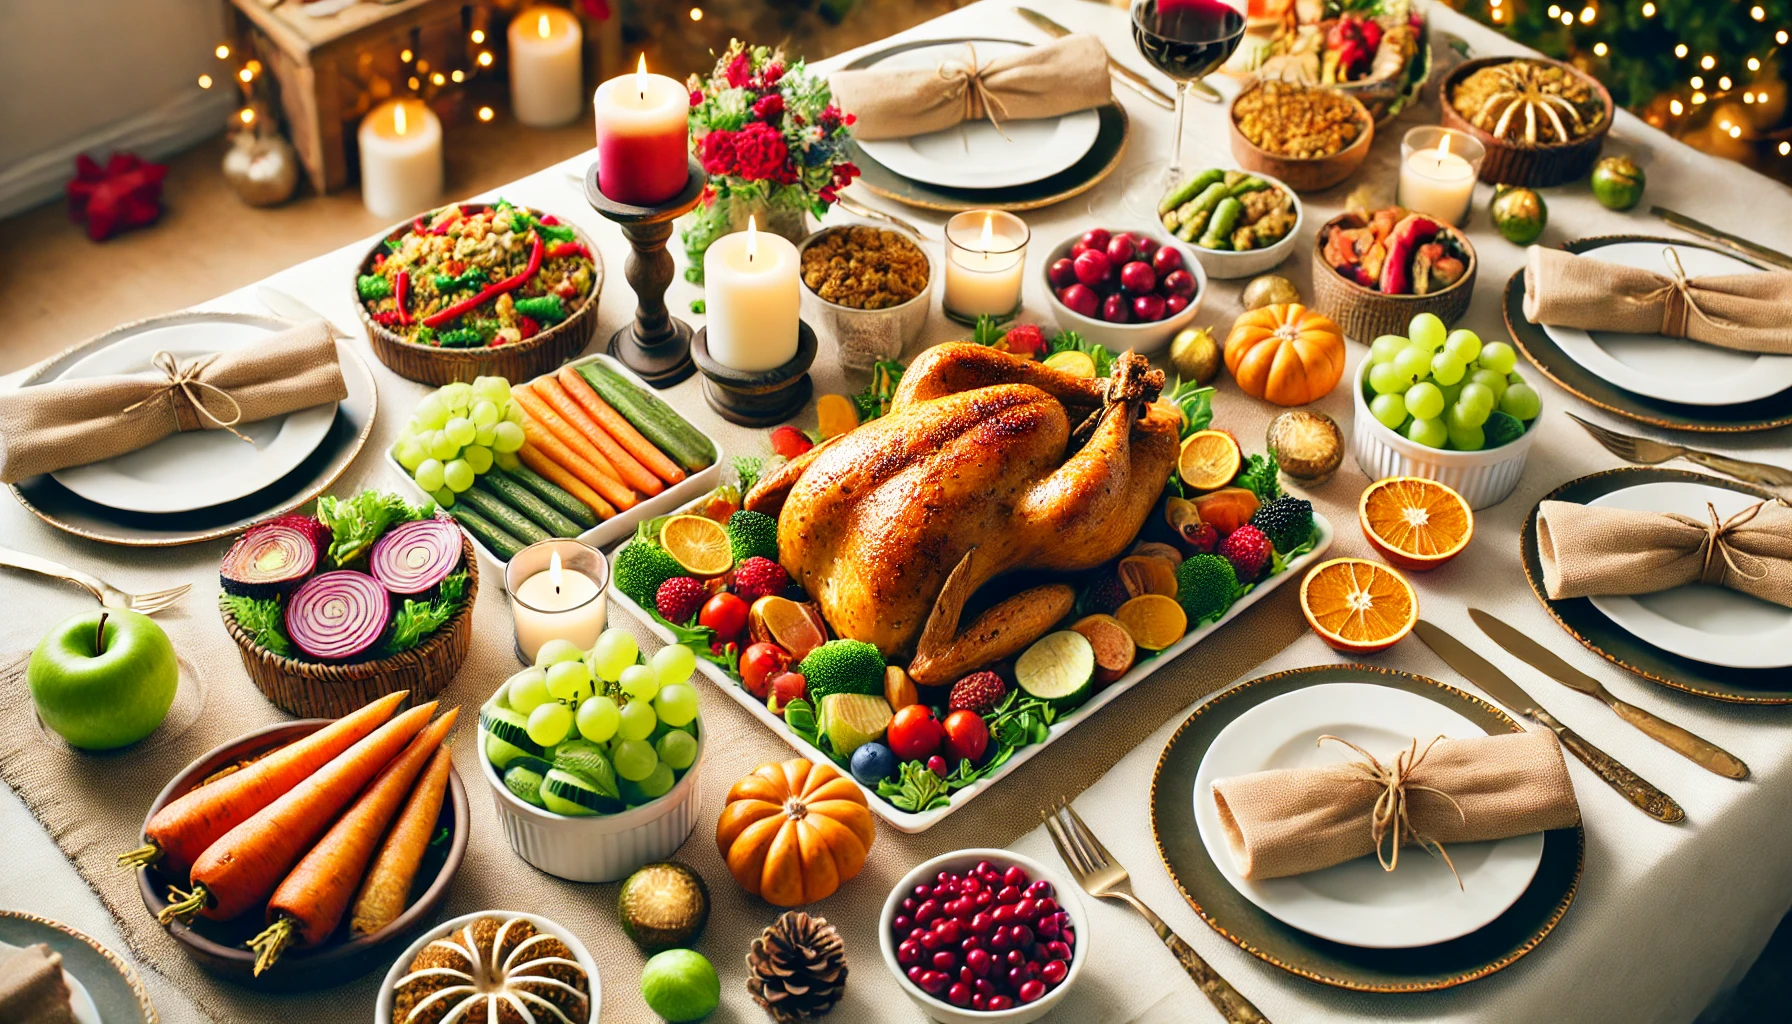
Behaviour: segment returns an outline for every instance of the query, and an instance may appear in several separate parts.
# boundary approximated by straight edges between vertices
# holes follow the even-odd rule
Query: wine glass
[[[1153,208],[1158,197],[1181,182],[1185,103],[1189,85],[1225,64],[1237,47],[1244,33],[1247,0],[1133,0],[1131,7],[1131,30],[1137,49],[1152,65],[1176,81],[1174,114],[1175,124],[1171,157],[1158,176],[1140,175],[1141,180],[1159,191],[1151,197]]]

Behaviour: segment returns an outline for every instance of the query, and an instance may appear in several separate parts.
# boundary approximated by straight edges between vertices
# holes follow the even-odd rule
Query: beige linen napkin
[[[979,56],[974,43],[966,43],[960,56],[943,60],[936,68],[873,68],[837,71],[829,79],[836,104],[856,116],[855,135],[864,140],[901,138],[947,129],[967,120],[992,119],[997,125],[1010,120],[1053,117],[1102,105],[1111,100],[1106,50],[1094,36],[1075,34],[1049,43],[991,57]]]
[[[1735,350],[1792,355],[1792,270],[1687,278],[1671,246],[1664,246],[1662,273],[1604,262],[1588,256],[1532,245],[1529,249],[1525,272],[1524,315],[1533,323],[1594,330],[1679,337]]]
[[[1707,505],[1707,518],[1593,506],[1560,501],[1544,501],[1538,512],[1538,543],[1545,584],[1550,597],[1560,599],[1598,595],[1630,595],[1652,593],[1695,582],[1728,587],[1783,606],[1792,607],[1792,508],[1778,502],[1764,502],[1723,520]]]
[[[7,1024],[75,1024],[77,1019],[72,1010],[71,995],[63,976],[61,953],[52,952],[43,942],[21,948],[0,942],[0,1022]]]
[[[213,356],[180,362],[159,356],[155,372],[54,382],[0,392],[0,483],[10,484],[43,473],[99,461],[143,448],[178,431],[223,429],[346,398],[347,392],[329,325],[318,319],[269,336],[265,341]]]
[[[1547,729],[1464,739],[1440,739],[1427,750],[1425,739],[1417,747],[1426,753],[1407,778],[1406,790],[1412,831],[1438,843],[1477,842],[1573,826],[1579,821],[1578,806],[1556,737]],[[1237,869],[1245,879],[1260,880],[1311,872],[1376,852],[1372,818],[1377,799],[1387,791],[1385,785],[1369,781],[1357,767],[1361,756],[1340,745],[1345,756],[1337,764],[1316,768],[1274,770],[1215,781],[1211,788]],[[1380,758],[1383,765],[1393,765],[1395,756]]]

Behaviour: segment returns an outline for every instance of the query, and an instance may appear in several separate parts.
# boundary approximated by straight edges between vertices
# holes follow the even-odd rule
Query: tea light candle
[[[564,8],[541,6],[525,9],[511,21],[508,31],[511,107],[517,121],[530,127],[550,127],[570,123],[578,117],[583,100],[582,81],[582,30],[578,19]]]
[[[953,216],[946,224],[946,259],[942,308],[949,317],[964,323],[974,323],[981,314],[1001,319],[1014,315],[1020,307],[1026,248],[1030,234],[1025,222],[1013,214],[1000,211],[969,211]]]
[[[388,220],[407,216],[434,205],[443,188],[442,126],[434,113],[419,99],[402,99],[385,102],[369,112],[357,131],[364,206],[372,213]]]
[[[711,244],[704,256],[707,319],[706,336],[710,356],[725,367],[746,372],[764,372],[782,366],[795,357],[798,343],[800,294],[798,276],[799,257],[795,245],[777,234],[757,232],[755,219],[750,217],[747,231],[726,235]]]
[[[1485,150],[1479,142],[1465,133],[1434,126],[1419,126],[1408,131],[1403,139],[1397,201],[1400,206],[1454,225],[1465,224],[1472,203],[1474,187]]]
[[[635,73],[623,75],[601,84],[594,96],[596,133],[599,156],[599,184],[603,194],[615,202],[649,207],[669,200],[684,188],[689,177],[687,160],[689,93],[682,84],[668,77],[647,74],[644,54]]]
[[[603,591],[608,569],[601,553],[577,540],[550,539],[529,546],[513,557],[506,567],[505,584],[510,597],[518,656],[526,663],[532,663],[540,647],[551,639],[565,639],[584,649],[591,647],[605,627],[607,617]]]

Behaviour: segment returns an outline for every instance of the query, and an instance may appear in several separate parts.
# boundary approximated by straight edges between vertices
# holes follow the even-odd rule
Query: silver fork
[[[127,593],[91,575],[35,555],[0,547],[0,566],[7,566],[75,583],[90,593],[106,607],[121,610],[134,610],[147,616],[167,608],[176,602],[190,590],[191,584],[138,594]]]
[[[1216,1009],[1229,1024],[1268,1024],[1267,1019],[1234,987],[1210,967],[1196,951],[1172,931],[1162,919],[1133,894],[1128,873],[1110,854],[1071,807],[1061,799],[1056,809],[1040,813],[1054,844],[1080,886],[1092,897],[1124,901],[1142,915]]]
[[[1743,460],[1679,445],[1620,433],[1568,413],[1569,417],[1579,424],[1610,452],[1627,461],[1640,464],[1653,465],[1678,457],[1725,475],[1747,482],[1770,485],[1792,485],[1792,471],[1772,465]]]

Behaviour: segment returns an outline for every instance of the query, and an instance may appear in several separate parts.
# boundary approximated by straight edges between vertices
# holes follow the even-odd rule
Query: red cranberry
[[[1030,979],[1018,987],[1018,994],[1022,1003],[1029,1003],[1039,1000],[1046,992],[1044,983],[1037,979]]]
[[[1197,289],[1197,283],[1193,275],[1185,269],[1175,269],[1164,275],[1163,280],[1164,289],[1171,294],[1187,297],[1192,297]]]
[[[1131,309],[1136,319],[1142,322],[1152,322],[1163,319],[1167,308],[1164,298],[1156,294],[1142,294],[1134,296]]]
[[[932,888],[924,884],[920,884],[915,886],[912,892],[913,898],[917,900],[925,900],[932,896]]]
[[[1071,949],[1068,944],[1060,940],[1055,940],[1046,943],[1041,947],[1046,957],[1053,960],[1069,960],[1071,956]]]
[[[1098,284],[1108,276],[1111,266],[1108,256],[1103,253],[1091,249],[1076,257],[1073,263],[1075,278],[1084,285],[1092,287]]]
[[[1018,865],[1011,865],[1004,871],[1003,880],[1007,886],[1024,887],[1029,884],[1029,877],[1025,869]]]
[[[1018,989],[1030,979],[1024,965],[1016,965],[1007,972],[1006,978],[1010,988]]]
[[[1061,941],[1065,943],[1067,947],[1074,948],[1076,941],[1075,934],[1067,920],[1063,925],[1061,933]]]
[[[1048,940],[1055,939],[1061,934],[1061,927],[1056,915],[1040,916],[1034,927],[1039,938]]]
[[[924,971],[918,984],[925,991],[931,995],[938,995],[945,990],[950,980],[948,976],[938,971]]]
[[[1026,889],[1026,895],[1030,896],[1037,900],[1055,896],[1055,891],[1050,880],[1040,879],[1029,884]]]
[[[906,966],[917,964],[921,962],[923,955],[922,947],[916,942],[912,941],[904,941],[897,948],[897,959],[899,964]]]
[[[925,968],[919,965],[912,965],[907,968],[906,975],[910,981],[919,984],[921,977],[926,973]]]
[[[1018,949],[1010,949],[1004,956],[1003,960],[1007,964],[1012,967],[1024,966],[1027,961],[1026,953]]]
[[[957,955],[948,949],[942,949],[933,954],[930,962],[935,969],[945,972],[951,972],[958,967]]]
[[[906,938],[910,941],[914,941],[919,943],[921,936],[927,932],[926,928],[918,926],[910,930]]]
[[[1091,228],[1080,237],[1079,243],[1090,249],[1105,250],[1109,244],[1112,236],[1108,230],[1100,228]]]
[[[980,877],[995,870],[995,865],[991,862],[987,860],[981,860],[972,869],[972,873]]]
[[[1125,264],[1121,268],[1119,277],[1122,288],[1135,294],[1149,293],[1157,287],[1157,277],[1150,265],[1136,260]]]
[[[1010,951],[1012,947],[1011,938],[1005,929],[998,928],[991,932],[987,941],[988,948],[994,952]]]
[[[1034,978],[1040,978],[1042,971],[1042,967],[1039,961],[1035,960],[1030,960],[1026,965],[1026,969],[1029,977]]]
[[[905,897],[901,904],[901,909],[906,913],[912,913],[918,906],[918,900],[912,897]]]
[[[1079,282],[1063,289],[1058,295],[1059,300],[1071,311],[1085,317],[1094,318],[1097,314],[1101,302],[1093,289]]]
[[[943,948],[943,944],[937,931],[923,931],[917,941],[922,948],[930,953]]]
[[[964,1007],[972,1005],[973,994],[970,986],[962,982],[958,982],[951,985],[947,991],[947,1001],[956,1006]]]
[[[1124,232],[1113,237],[1106,246],[1106,254],[1109,260],[1116,265],[1125,264],[1133,259],[1137,251],[1132,235]]]
[[[1151,257],[1153,269],[1160,275],[1165,275],[1183,267],[1184,263],[1181,252],[1173,247],[1167,245],[1158,249]]]
[[[1123,324],[1132,321],[1131,306],[1125,296],[1115,293],[1107,296],[1104,300],[1101,309],[1101,319],[1113,323]]]
[[[943,944],[949,946],[958,943],[962,937],[962,926],[959,920],[953,919],[948,919],[940,922],[933,928],[934,932],[941,940]]]
[[[975,894],[972,898],[973,907],[979,910],[987,907],[995,902],[995,893],[986,887]]]
[[[1068,964],[1066,960],[1060,959],[1054,959],[1045,964],[1041,971],[1040,979],[1050,985],[1055,986],[1063,982],[1068,972]]]
[[[1037,919],[1039,913],[1035,903],[1031,898],[1023,896],[1014,906],[1014,913],[1017,921],[1030,923]]]
[[[936,874],[936,882],[943,886],[949,886],[949,883],[955,882],[955,876],[946,871],[942,871]]]
[[[1018,902],[1022,897],[1022,891],[1018,886],[1011,884],[1005,884],[1003,888],[997,892],[996,899],[999,904],[1012,904]]]
[[[940,916],[941,912],[938,902],[932,899],[927,899],[918,906],[914,914],[914,919],[918,924],[925,925]]]
[[[1084,252],[1090,250],[1090,247],[1079,241],[1072,245],[1067,257],[1073,261]],[[1102,248],[1105,254],[1105,246]]]
[[[973,984],[973,990],[978,994],[987,998],[998,993],[995,985],[991,980],[984,978],[979,978]]]
[[[1029,949],[1034,943],[1034,934],[1031,928],[1023,924],[1015,924],[1009,930],[1010,940],[1018,949]]]
[[[977,935],[987,934],[996,924],[992,914],[979,911],[973,915],[969,923],[970,930]]]
[[[984,886],[980,878],[973,876],[967,876],[959,882],[959,891],[965,895],[973,895],[984,890]]]
[[[1181,312],[1188,307],[1190,300],[1187,296],[1172,294],[1164,298],[1166,316],[1173,316]]]
[[[984,994],[979,993],[972,996],[971,1005],[972,1009],[979,1011],[988,1011],[987,998]]]
[[[988,1000],[988,1010],[994,1012],[1009,1009],[1014,1006],[1014,1002],[1012,998],[1006,995],[993,995]]]
[[[1028,892],[1036,897],[1035,905],[1038,913],[1041,918],[1057,914],[1060,908],[1056,900],[1048,894],[1041,896],[1035,891],[1038,887],[1037,883],[1029,888]]]
[[[1149,262],[1153,261],[1157,252],[1161,251],[1160,243],[1153,239],[1147,237],[1134,235],[1137,259]]]
[[[1052,262],[1048,271],[1048,279],[1053,288],[1063,288],[1076,281],[1073,262],[1071,258],[1065,257]]]
[[[987,977],[991,966],[991,957],[987,951],[980,949],[972,949],[965,953],[965,967],[978,977]]]

